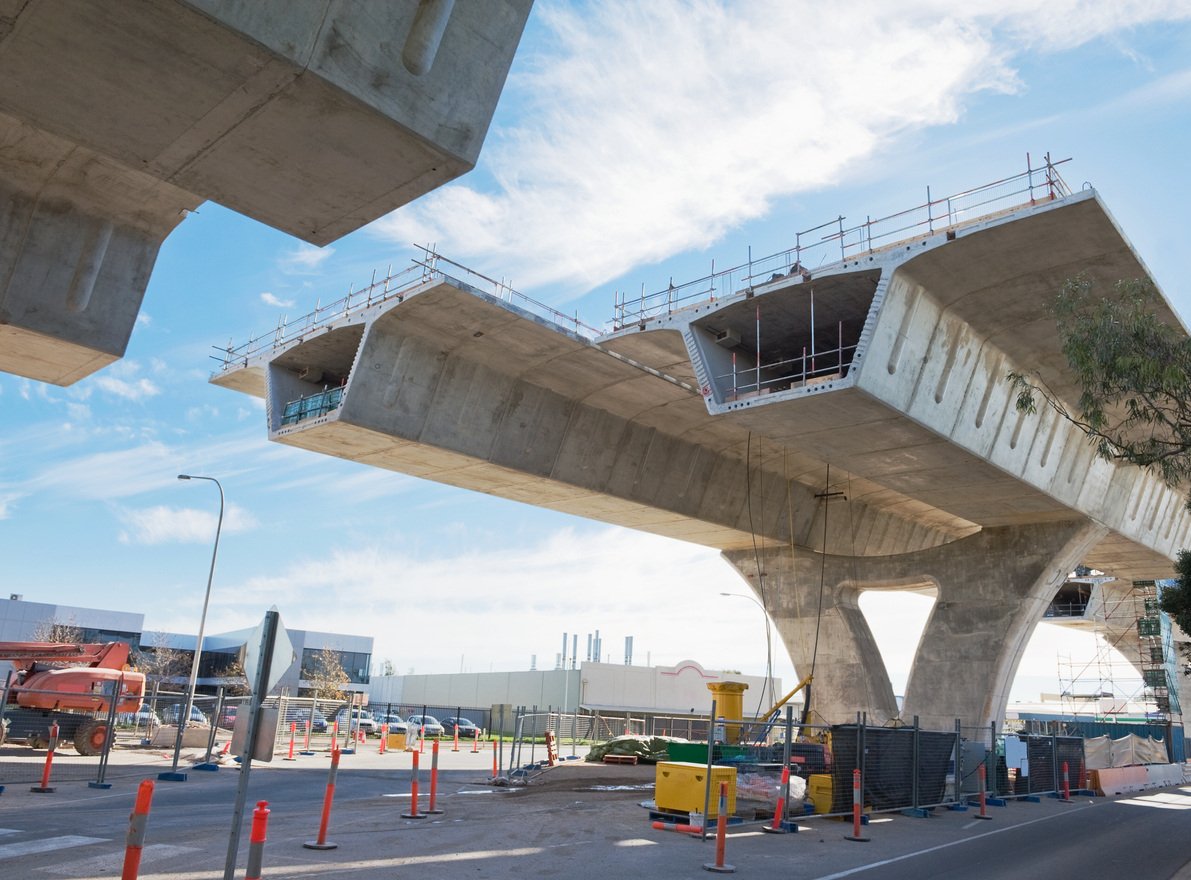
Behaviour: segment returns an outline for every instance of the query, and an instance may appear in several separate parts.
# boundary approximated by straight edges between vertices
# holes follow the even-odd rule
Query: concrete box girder
[[[0,217],[0,370],[66,386],[123,355],[161,242],[201,202],[208,198],[316,245],[325,245],[473,168],[533,0],[452,3],[424,0],[363,3],[341,0],[147,0],[135,3],[98,3],[87,0],[29,0],[0,8]],[[428,4],[448,13],[439,42],[421,40],[419,11]],[[411,45],[427,49],[411,62]]]

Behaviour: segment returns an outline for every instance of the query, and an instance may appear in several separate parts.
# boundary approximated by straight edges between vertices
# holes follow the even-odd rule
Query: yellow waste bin
[[[387,736],[386,749],[393,750],[404,751],[406,744],[406,733],[402,732],[390,732]]]
[[[667,812],[702,812],[704,808],[708,770],[705,764],[681,762],[660,762],[656,765],[655,780],[655,802],[658,809]],[[712,766],[711,771],[711,790],[707,818],[717,818],[720,782],[728,782],[728,815],[734,814],[736,806],[736,767]]]
[[[833,798],[833,782],[831,774],[813,774],[808,777],[807,796],[813,801],[815,813],[831,813]]]

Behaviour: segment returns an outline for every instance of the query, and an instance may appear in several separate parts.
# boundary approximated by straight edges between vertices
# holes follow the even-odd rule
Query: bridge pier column
[[[1107,531],[1101,526],[1084,521],[991,528],[939,547],[885,557],[824,556],[805,549],[775,548],[760,552],[728,551],[723,555],[747,580],[770,614],[801,676],[815,669],[811,707],[816,720],[843,724],[864,711],[872,724],[918,715],[923,727],[948,730],[959,717],[966,726],[981,727],[1003,720],[1006,700],[1024,649],[1059,585]],[[911,590],[934,587],[937,598],[919,642],[900,714],[883,660],[858,605],[859,594],[868,589]],[[758,557],[763,577],[756,577]]]
[[[809,674],[814,664],[814,679],[811,690],[812,723],[840,723],[855,720],[856,712],[866,712],[871,723],[882,724],[899,714],[892,688],[876,642],[857,603],[861,590],[851,583],[851,558],[823,555],[796,547],[792,555],[789,547],[761,551],[725,551],[724,558],[737,569],[760,598],[782,638],[799,675]],[[757,578],[757,556],[762,565],[762,578]]]
[[[986,529],[954,543],[928,552],[938,589],[937,600],[923,632],[907,686],[903,710],[905,719],[918,714],[922,726],[948,730],[957,717],[966,725],[985,728],[991,722],[1002,725],[1009,693],[1024,650],[1059,586],[1108,530],[1087,521]]]

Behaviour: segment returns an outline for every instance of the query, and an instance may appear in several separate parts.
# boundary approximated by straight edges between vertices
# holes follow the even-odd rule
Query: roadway
[[[271,811],[264,877],[391,878],[397,869],[426,875],[443,868],[484,878],[545,876],[683,878],[702,875],[702,865],[714,859],[714,844],[671,832],[653,831],[642,803],[652,797],[653,768],[570,763],[542,774],[525,787],[494,787],[486,784],[492,753],[442,755],[438,803],[444,814],[409,820],[410,754],[377,755],[370,750],[343,759],[327,838],[339,848],[323,852],[301,847],[317,836],[328,765],[325,754],[253,767],[248,800],[268,799]],[[866,828],[870,843],[847,842],[848,824],[824,819],[804,820],[800,834],[764,835],[755,824],[732,827],[727,843],[727,861],[743,876],[805,880],[920,878],[949,875],[969,877],[1108,877],[1146,880],[1191,877],[1190,786],[1116,798],[1079,798],[1067,805],[1051,799],[990,809],[992,821],[980,821],[974,812],[939,811],[930,819],[881,814]],[[0,798],[0,862],[3,876],[91,879],[118,876],[138,774],[119,772],[110,791],[91,790],[83,783],[63,783],[54,794],[35,794],[11,784]],[[157,783],[140,880],[216,880],[222,876],[238,770],[226,767],[215,773],[193,773],[187,783]],[[249,833],[245,822],[237,877],[242,876]],[[424,768],[421,777],[423,811],[428,780]]]

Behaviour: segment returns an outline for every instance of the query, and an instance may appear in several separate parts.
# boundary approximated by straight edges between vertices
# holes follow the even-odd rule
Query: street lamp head
[[[187,474],[178,474],[177,477],[180,480],[190,480],[191,476]]]

